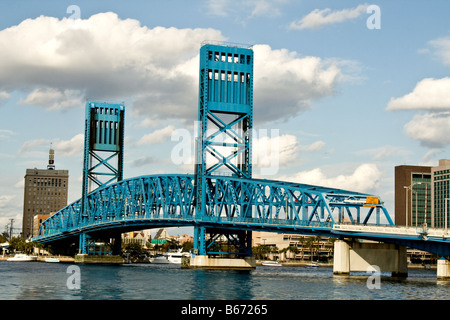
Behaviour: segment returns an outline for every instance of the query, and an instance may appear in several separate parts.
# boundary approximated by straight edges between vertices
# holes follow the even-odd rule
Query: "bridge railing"
[[[448,231],[444,228],[432,228],[425,226],[418,226],[388,225],[358,225],[347,223],[342,223],[333,225],[333,230],[349,231],[354,232],[376,233],[383,234],[394,234],[398,236],[404,235],[407,236],[420,236],[435,237],[450,238]]]
[[[208,182],[207,204],[205,212],[196,212],[195,185],[195,175],[150,175],[123,180],[90,193],[87,197],[87,212],[82,214],[81,199],[60,210],[42,223],[38,239],[43,237],[96,228],[109,228],[113,224],[120,224],[124,221],[132,221],[143,226],[150,225],[157,220],[191,224],[200,223],[235,224],[242,229],[247,224],[260,227],[267,226],[318,228],[332,228],[333,223],[339,223],[347,218],[354,224],[370,224],[370,218],[379,224],[380,217],[385,216],[390,224],[393,224],[387,212],[377,198],[375,203],[368,203],[369,195],[336,189],[313,186],[279,181],[217,177]]]

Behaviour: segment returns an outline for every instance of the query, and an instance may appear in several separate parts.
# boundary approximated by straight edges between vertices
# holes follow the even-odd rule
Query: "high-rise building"
[[[420,166],[403,165],[395,167],[395,225],[422,226],[425,221],[430,225],[432,214],[432,196],[431,173],[432,167],[428,166]]]
[[[444,228],[447,220],[447,227],[450,222],[450,160],[441,159],[438,166],[414,166],[404,165],[395,167],[395,224],[423,227],[425,222],[427,227]],[[446,201],[447,203],[447,213],[446,210]]]
[[[449,213],[450,209],[450,160],[443,159],[439,161],[439,165],[432,168],[432,185],[433,189],[432,198],[433,208],[431,220],[431,223],[433,227],[441,228],[445,227],[446,221],[448,226],[450,219]],[[445,215],[447,215],[447,219],[445,219]]]
[[[69,177],[68,170],[55,170],[54,159],[54,150],[50,148],[49,157],[49,163],[46,169],[27,169],[25,177],[24,192],[23,217],[22,224],[22,237],[27,238],[35,234],[34,230],[33,221],[35,215],[47,215],[59,210],[67,205],[68,193],[68,181]]]

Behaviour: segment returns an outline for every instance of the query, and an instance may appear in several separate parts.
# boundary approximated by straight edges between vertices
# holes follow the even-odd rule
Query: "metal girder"
[[[123,158],[124,152],[123,148],[124,142],[124,114],[125,110],[123,104],[115,104],[100,102],[87,102],[85,116],[85,131],[82,194],[82,208],[85,216],[87,216],[87,195],[96,188],[101,188],[115,181],[119,181],[123,179]]]
[[[81,219],[81,199],[60,210],[42,223],[41,235],[57,232],[72,231],[79,228],[102,225],[131,219],[142,221],[156,219],[187,219],[194,223],[213,222],[221,223],[227,221],[240,225],[255,223],[266,225],[275,224],[310,226],[330,226],[343,221],[346,215],[355,225],[359,220],[352,219],[351,212],[361,215],[364,208],[367,212],[362,224],[380,224],[380,220],[372,217],[373,210],[384,212],[388,218],[387,224],[393,225],[386,210],[381,203],[367,207],[366,198],[372,196],[365,194],[350,192],[329,188],[315,188],[308,185],[281,182],[270,180],[244,179],[225,177],[207,178],[207,190],[206,215],[202,215],[195,211],[195,193],[194,189],[195,179],[194,175],[152,175],[123,180],[96,190],[86,197],[87,219]]]
[[[449,237],[429,234],[427,238],[415,233],[404,235],[397,231],[382,203],[373,204],[373,195],[352,192],[343,190],[269,180],[245,179],[225,177],[215,177],[213,183],[207,178],[208,192],[208,200],[206,208],[207,215],[199,214],[195,209],[194,175],[150,175],[120,181],[92,192],[87,198],[87,218],[83,219],[81,212],[81,199],[65,207],[44,221],[41,225],[39,233],[33,240],[40,242],[49,242],[72,236],[78,236],[84,232],[98,232],[104,230],[127,230],[167,226],[194,226],[197,237],[199,254],[208,254],[205,233],[217,234],[221,233],[234,244],[244,241],[245,237],[235,237],[240,231],[261,230],[290,233],[313,234],[336,237],[363,237],[389,242],[406,243],[422,248],[438,248],[439,252],[444,252],[450,244]],[[369,231],[375,226],[394,229],[389,234],[379,231]],[[349,226],[347,229],[337,228],[345,220]],[[387,223],[381,223],[381,212],[385,214]],[[352,226],[359,229],[352,230]]]

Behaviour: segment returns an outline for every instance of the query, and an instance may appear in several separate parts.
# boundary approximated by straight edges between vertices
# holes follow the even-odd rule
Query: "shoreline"
[[[54,257],[60,260],[61,263],[75,263],[75,258],[68,256],[38,256],[37,262],[44,262],[44,258]],[[292,262],[290,261],[286,262],[278,261],[284,267],[304,267],[311,263],[310,261],[304,261]],[[407,269],[420,269],[437,270],[437,264],[428,264],[424,265],[418,264],[408,264]],[[319,267],[333,267],[333,263],[318,263]],[[7,261],[8,258],[13,257],[13,255],[8,256],[0,256],[0,261]],[[263,261],[267,261],[265,260],[256,260],[256,266],[261,266]],[[143,263],[141,262],[135,262],[138,263]]]

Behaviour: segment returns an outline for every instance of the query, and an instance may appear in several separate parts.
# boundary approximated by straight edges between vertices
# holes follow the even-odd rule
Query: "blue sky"
[[[0,226],[5,226],[13,217],[16,227],[21,225],[23,201],[23,178],[27,168],[46,168],[50,142],[55,150],[56,168],[69,170],[69,202],[75,201],[81,194],[84,106],[86,100],[125,101],[126,113],[125,177],[163,173],[192,173],[194,166],[192,162],[174,163],[171,153],[178,144],[170,138],[177,132],[193,132],[198,108],[198,51],[203,40],[219,40],[253,45],[255,54],[254,111],[255,130],[278,129],[279,137],[269,137],[278,147],[278,169],[267,176],[262,169],[265,164],[262,156],[254,171],[254,176],[322,185],[376,194],[381,197],[390,213],[394,217],[394,166],[399,165],[437,165],[439,159],[447,158],[450,135],[450,26],[448,1],[295,1],[287,0],[241,1],[233,0],[163,1],[0,1],[0,150]],[[379,7],[379,29],[368,29],[367,22],[375,12],[365,10],[370,4]],[[267,141],[258,136],[253,146],[267,145]],[[67,10],[74,4],[75,11]]]

